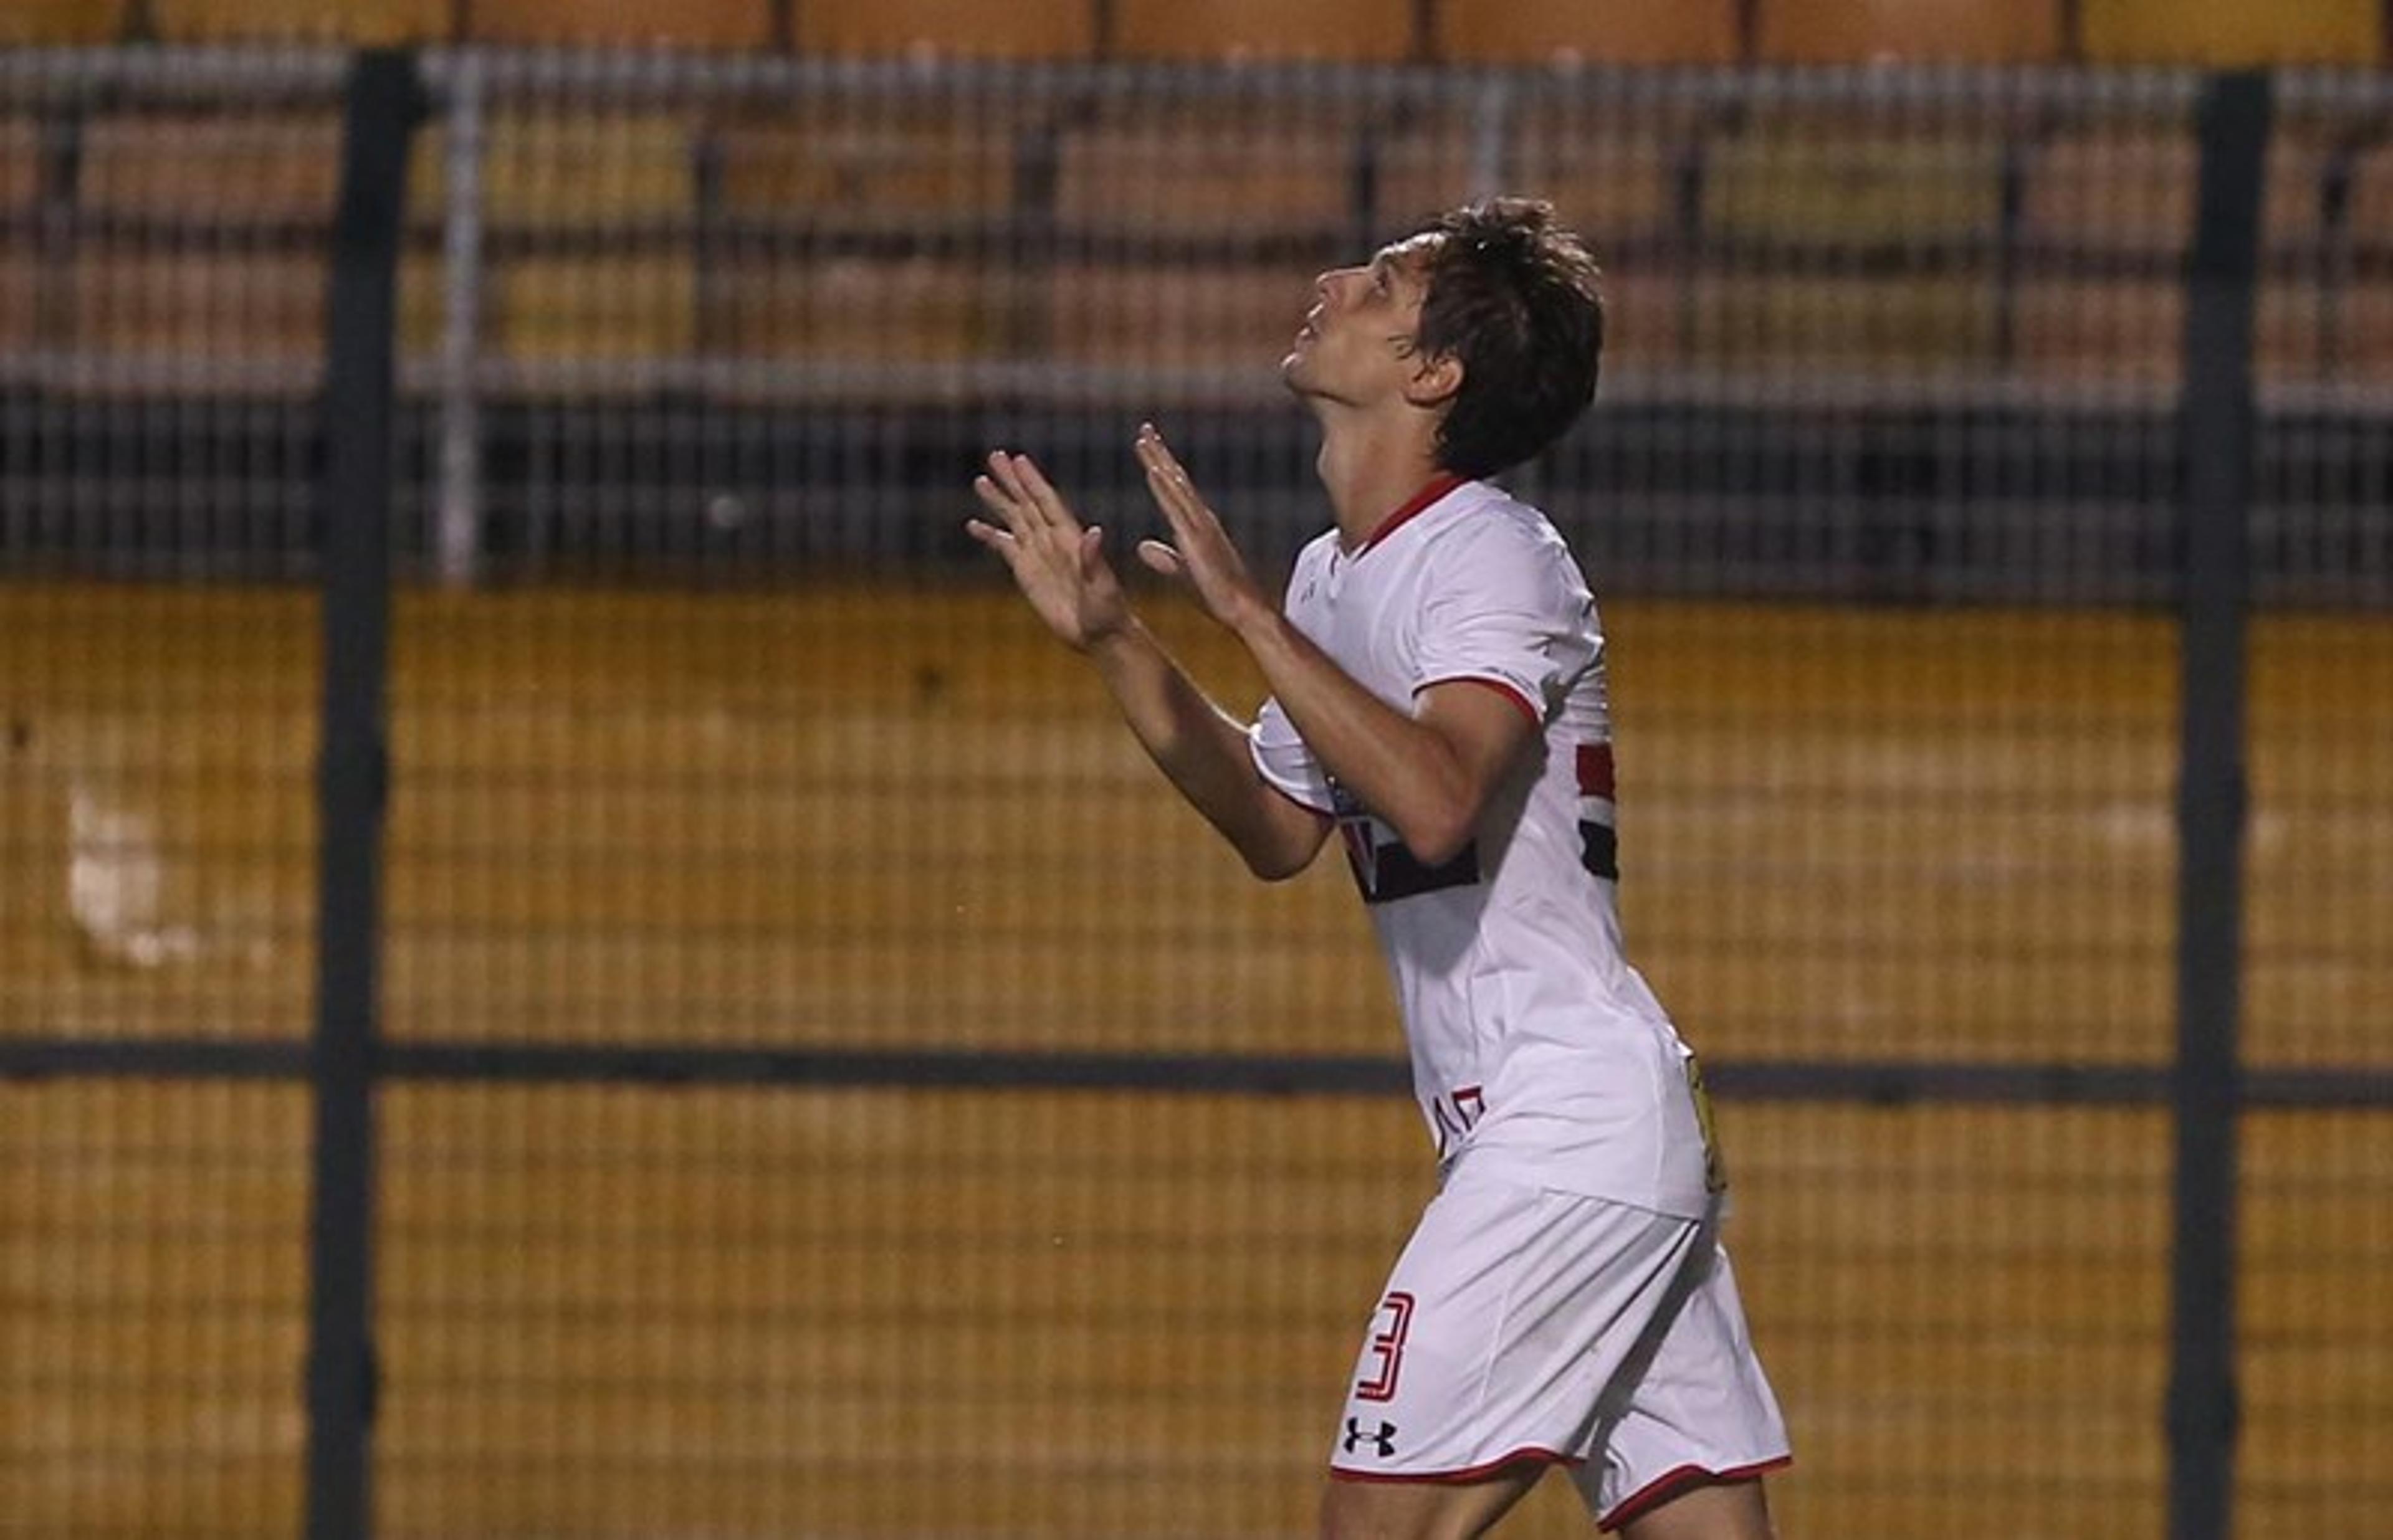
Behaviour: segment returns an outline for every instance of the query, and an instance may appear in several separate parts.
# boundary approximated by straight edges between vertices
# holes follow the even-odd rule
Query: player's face
[[[1324,272],[1314,282],[1315,299],[1281,365],[1283,379],[1296,394],[1361,405],[1388,394],[1399,395],[1419,366],[1416,340],[1427,282],[1427,263],[1434,235],[1422,235],[1379,251],[1367,264]]]

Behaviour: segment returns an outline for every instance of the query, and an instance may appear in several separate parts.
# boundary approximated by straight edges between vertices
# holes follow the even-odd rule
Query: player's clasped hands
[[[1003,559],[1036,612],[1066,645],[1086,652],[1126,626],[1131,615],[1118,577],[1104,554],[1102,528],[1083,525],[1029,457],[1000,450],[989,454],[987,473],[975,477],[973,490],[996,521],[967,519],[966,532]],[[1187,584],[1216,620],[1233,627],[1270,606],[1227,534],[1155,426],[1142,424],[1134,445],[1151,492],[1170,529],[1172,542],[1143,541],[1137,551],[1149,568]]]

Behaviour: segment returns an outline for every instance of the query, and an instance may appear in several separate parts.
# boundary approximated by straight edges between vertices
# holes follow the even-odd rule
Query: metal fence
[[[432,59],[441,111],[417,153],[402,317],[409,550],[452,580],[496,562],[733,561],[752,571],[838,557],[952,559],[952,468],[993,430],[1039,424],[1068,442],[1110,443],[1126,416],[1151,408],[1222,423],[1257,534],[1283,547],[1306,527],[1304,429],[1281,411],[1271,355],[1313,272],[1444,203],[1502,188],[1536,187],[1602,235],[1616,316],[1604,421],[1550,458],[1536,480],[1591,555],[1634,591],[2146,603],[2169,592],[2185,264],[2192,228],[2191,75],[1684,71],[1538,72],[944,67],[465,52]],[[333,57],[164,53],[12,58],[9,549],[131,568],[160,559],[305,560],[306,435],[287,416],[320,367],[320,293],[335,137]],[[2293,75],[2271,152],[2256,361],[2263,392],[2254,557],[2262,598],[2383,605],[2393,581],[2384,515],[2386,227],[2373,81]],[[123,466],[146,463],[163,487],[129,502]],[[217,422],[157,421],[197,399],[216,403]],[[1113,455],[1085,468],[1124,487]]]
[[[2393,799],[2392,91],[2372,78],[2164,73],[1041,67],[439,51],[400,196],[396,62],[366,91],[334,54],[155,50],[0,57],[0,1533],[1034,1535],[1302,1533],[1352,1339],[1425,1182],[1383,985],[1337,881],[1256,890],[1203,837],[956,530],[979,451],[1028,447],[1106,523],[1140,529],[1131,425],[1155,416],[1265,567],[1320,527],[1308,432],[1273,371],[1312,279],[1443,204],[1497,189],[1550,195],[1605,254],[1613,336],[1597,414],[1516,481],[1565,527],[1604,600],[1623,735],[1624,887],[1632,952],[1715,1069],[1741,1199],[1729,1233],[1799,1447],[1777,1498],[1790,1533],[2359,1533],[2382,1506],[2393,1350],[2370,1306],[2393,1253],[2380,1187],[2393,1165]],[[1257,686],[1222,637],[1147,594],[1172,645],[1236,705]],[[389,239],[363,240],[379,164]],[[1579,1523],[1549,1492],[1524,1530]]]

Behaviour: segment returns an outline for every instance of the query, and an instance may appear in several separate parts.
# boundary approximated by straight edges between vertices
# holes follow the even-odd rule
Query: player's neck
[[[1335,512],[1341,547],[1350,552],[1362,548],[1391,515],[1415,496],[1441,472],[1433,458],[1432,438],[1413,424],[1386,424],[1325,420],[1323,439],[1315,467]]]

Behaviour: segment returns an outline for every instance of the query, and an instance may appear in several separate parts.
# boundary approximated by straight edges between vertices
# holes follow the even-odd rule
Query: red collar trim
[[[1440,473],[1432,477],[1411,498],[1382,521],[1352,554],[1352,558],[1359,558],[1383,541],[1401,526],[1436,503],[1463,484],[1465,478],[1449,473]]]

